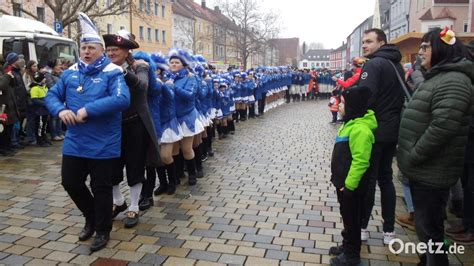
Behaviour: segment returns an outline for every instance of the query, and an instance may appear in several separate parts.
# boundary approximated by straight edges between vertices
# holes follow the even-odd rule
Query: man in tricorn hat
[[[96,236],[90,247],[91,251],[97,251],[106,246],[112,226],[112,177],[121,153],[121,112],[127,108],[130,102],[129,89],[125,83],[122,69],[110,61],[104,53],[104,46],[95,26],[86,14],[80,13],[79,17],[82,33],[80,44],[80,61],[65,71],[55,85],[48,92],[46,96],[46,104],[51,114],[60,118],[68,127],[64,142],[61,174],[62,178],[62,185],[76,205],[84,215],[86,223],[79,235],[79,241],[87,241],[96,231]],[[91,192],[85,183],[89,174]]]
[[[114,34],[109,34],[103,35],[107,53],[112,62],[122,67],[125,71],[124,75],[126,83],[129,86],[131,95],[131,103],[128,109],[122,113],[122,148],[121,161],[114,176],[113,183],[113,195],[114,199],[113,212],[113,217],[115,217],[121,212],[128,210],[123,225],[127,228],[133,227],[138,224],[139,214],[139,200],[143,184],[145,180],[145,163],[158,164],[159,159],[158,152],[158,143],[154,123],[149,108],[147,100],[149,85],[149,66],[147,62],[143,60],[135,60],[130,51],[133,49],[139,48],[139,44],[134,40],[134,36],[125,30],[121,30]],[[126,173],[128,185],[130,189],[130,206],[128,206],[120,190],[120,184],[123,179],[123,167],[126,166]]]

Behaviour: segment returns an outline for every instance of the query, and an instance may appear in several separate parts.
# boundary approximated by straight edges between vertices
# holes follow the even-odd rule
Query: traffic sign
[[[61,21],[55,21],[54,24],[54,29],[57,33],[61,34],[63,32],[63,28],[62,23]]]

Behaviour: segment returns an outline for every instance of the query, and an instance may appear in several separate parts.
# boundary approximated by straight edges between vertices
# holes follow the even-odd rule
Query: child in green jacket
[[[330,254],[338,256],[330,260],[331,265],[356,265],[360,263],[360,256],[361,240],[360,236],[361,226],[361,206],[362,196],[366,193],[372,147],[375,140],[373,132],[377,127],[377,122],[373,111],[367,109],[368,103],[371,93],[369,89],[365,87],[356,87],[345,90],[342,94],[342,100],[344,103],[343,120],[343,124],[339,130],[332,156],[331,167],[332,174],[331,181],[336,188],[337,198],[340,205],[340,211],[343,221],[344,228],[342,231],[343,242],[341,246],[337,247],[331,247]]]

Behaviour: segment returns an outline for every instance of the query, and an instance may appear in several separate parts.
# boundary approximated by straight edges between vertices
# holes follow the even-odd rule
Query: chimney
[[[214,9],[216,12],[221,13],[221,11],[219,7],[220,6],[215,6]]]
[[[204,0],[201,1],[201,6],[204,8],[206,8],[206,1]]]

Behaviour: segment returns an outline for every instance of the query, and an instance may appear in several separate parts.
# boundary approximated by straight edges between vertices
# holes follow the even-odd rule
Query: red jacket
[[[355,70],[355,74],[351,77],[349,78],[345,81],[339,79],[336,81],[338,85],[340,85],[345,89],[352,86],[353,85],[359,80],[362,68],[356,68]]]

